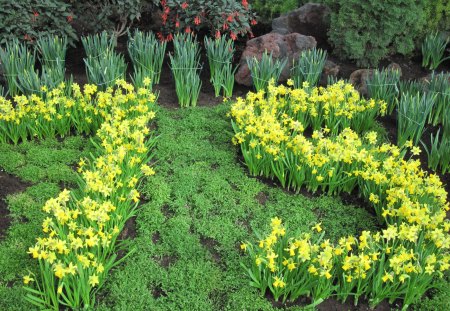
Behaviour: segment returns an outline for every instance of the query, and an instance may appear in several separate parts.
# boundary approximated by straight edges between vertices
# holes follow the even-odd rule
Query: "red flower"
[[[74,20],[73,19],[72,15],[68,15],[67,18],[68,23],[70,23]]]
[[[178,28],[180,27],[180,22],[177,20],[175,24],[175,27]]]
[[[254,19],[251,20],[251,25],[256,25],[257,23],[258,22]]]
[[[25,34],[24,37],[24,39],[28,41],[32,41],[31,35],[30,37],[28,34]]]
[[[39,15],[39,13],[35,11],[33,11],[33,13],[34,17],[38,17]]]
[[[233,20],[233,15],[229,15],[227,18],[228,23],[229,22],[232,22]]]
[[[192,30],[191,29],[189,25],[187,28],[186,26],[185,33],[191,33]]]
[[[166,0],[162,0],[160,1],[162,6],[164,7],[165,6],[167,1]]]
[[[186,9],[188,7],[188,3],[187,2],[183,2],[181,6],[183,8],[181,9]]]
[[[224,23],[223,28],[222,26],[223,30],[227,30],[229,27],[227,23]]]
[[[236,40],[237,38],[236,34],[234,32],[230,32],[230,36],[232,40]]]
[[[167,21],[168,15],[165,13],[161,15],[162,20],[162,24],[165,25]]]
[[[242,0],[242,4],[246,10],[247,8],[248,10],[248,1],[246,0]]]
[[[220,39],[221,35],[220,31],[218,29],[215,34],[215,38],[218,39]]]
[[[199,16],[196,16],[194,19],[194,23],[195,25],[199,25],[201,22],[201,20]]]
[[[171,32],[166,38],[167,41],[169,41],[173,40],[173,36]]]

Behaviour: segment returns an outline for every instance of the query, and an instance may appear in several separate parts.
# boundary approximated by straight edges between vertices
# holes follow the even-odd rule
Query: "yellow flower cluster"
[[[273,233],[260,244],[265,254],[255,251],[248,245],[256,266],[263,264],[269,273],[286,283],[286,293],[292,294],[288,280],[293,284],[306,277],[305,273],[330,280],[330,285],[340,281],[342,291],[351,292],[357,297],[364,294],[376,304],[384,298],[404,298],[407,304],[421,296],[426,289],[432,286],[432,276],[442,276],[443,272],[449,269],[450,223],[446,216],[449,206],[446,192],[438,176],[422,171],[418,160],[404,158],[409,147],[416,154],[420,151],[412,148],[411,141],[401,147],[388,144],[378,144],[376,132],[354,130],[352,121],[361,117],[374,118],[377,114],[364,114],[371,101],[362,104],[361,113],[357,108],[357,95],[345,96],[339,92],[344,89],[353,94],[349,86],[339,83],[325,90],[319,88],[312,91],[308,89],[293,90],[283,86],[269,88],[268,94],[260,93],[248,95],[246,100],[240,99],[231,107],[231,114],[236,134],[232,141],[240,146],[250,173],[278,179],[283,186],[297,189],[304,186],[313,191],[320,188],[332,194],[352,191],[356,186],[367,200],[372,203],[379,218],[387,227],[379,233],[365,231],[358,237],[343,237],[335,247],[328,242],[312,243],[309,234],[304,237],[287,241],[288,247],[283,247],[285,254],[279,252],[281,239]],[[322,100],[330,102],[313,108],[307,104],[321,102],[316,98],[326,93]],[[348,110],[344,117],[335,115],[341,109],[345,110],[345,101],[349,101]],[[270,261],[268,255],[275,258],[284,258],[279,261]],[[391,286],[389,291],[379,289],[387,284]],[[316,225],[315,230],[321,232],[321,225]],[[313,121],[323,115],[319,123]],[[294,271],[302,271],[295,273],[295,280],[291,276]],[[350,126],[341,128],[342,123]],[[381,110],[386,109],[383,102]],[[368,124],[374,120],[366,119]]]
[[[137,187],[141,176],[154,174],[153,169],[147,165],[150,158],[148,149],[154,144],[147,125],[156,115],[150,108],[156,98],[146,89],[140,89],[135,93],[133,86],[119,80],[117,89],[96,93],[96,87],[86,86],[83,98],[89,96],[98,99],[91,104],[100,110],[107,106],[110,113],[103,115],[104,121],[99,128],[93,141],[96,148],[96,155],[89,159],[81,159],[78,170],[81,174],[78,191],[63,190],[57,198],[48,199],[42,210],[50,215],[44,221],[42,226],[45,237],[37,239],[35,246],[29,248],[29,254],[40,261],[41,274],[40,278],[44,284],[37,284],[43,296],[58,298],[46,300],[48,305],[41,307],[57,308],[59,304],[76,309],[85,306],[92,306],[94,301],[93,288],[102,284],[109,270],[114,266],[115,256],[115,242],[126,221],[131,217],[140,197]],[[27,285],[33,278],[27,275],[24,281]],[[95,111],[90,109],[90,113],[94,119]]]
[[[97,86],[87,84],[82,89],[76,84],[67,85],[62,83],[56,88],[50,91],[45,89],[41,97],[34,94],[27,97],[23,95],[14,97],[13,101],[0,96],[0,142],[10,142],[17,143],[20,139],[24,140],[35,137],[39,138],[57,135],[65,136],[73,129],[80,133],[90,133],[97,130],[100,125],[112,111],[114,107],[113,99],[119,102],[125,102],[131,100],[149,100],[153,103],[157,98],[147,89],[143,88],[134,93],[134,87],[122,81],[117,82],[119,89],[108,88],[105,92],[98,92]]]

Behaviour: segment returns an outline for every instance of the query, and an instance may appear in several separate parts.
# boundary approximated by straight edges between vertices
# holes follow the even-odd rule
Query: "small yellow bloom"
[[[99,279],[97,275],[93,275],[89,277],[89,284],[93,287],[94,287],[99,284]]]
[[[29,283],[34,281],[34,279],[29,275],[25,276],[24,275],[23,280],[24,284],[29,284]]]
[[[319,223],[317,224],[311,229],[315,230],[320,233],[322,231],[321,224],[322,223]]]
[[[273,286],[276,288],[284,288],[286,284],[283,280],[276,276],[274,277],[275,281],[273,282]]]

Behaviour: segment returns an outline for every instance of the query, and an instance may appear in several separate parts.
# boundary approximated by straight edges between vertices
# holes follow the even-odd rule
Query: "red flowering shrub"
[[[218,37],[223,34],[228,35],[234,40],[239,36],[247,35],[252,36],[251,25],[256,24],[255,16],[247,0],[220,0],[216,1],[206,0],[161,0],[162,12],[162,17],[164,28],[164,33],[159,34],[160,39],[171,40],[173,37],[173,33],[184,32],[188,33],[196,31],[203,28],[209,30],[212,35]]]
[[[77,39],[77,36],[73,28],[71,23],[74,17],[73,11],[70,5],[61,0],[22,0],[18,1],[8,0],[0,0],[0,46],[6,42],[15,39],[29,43],[34,43],[40,35],[50,35],[67,36],[70,43]]]

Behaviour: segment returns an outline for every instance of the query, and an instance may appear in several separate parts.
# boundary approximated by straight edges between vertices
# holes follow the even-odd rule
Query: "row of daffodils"
[[[135,212],[140,195],[136,188],[139,181],[144,175],[154,175],[153,169],[147,165],[150,159],[150,150],[155,142],[147,126],[156,114],[151,109],[157,98],[146,87],[136,90],[124,81],[119,81],[114,89],[110,88],[104,92],[98,92],[96,86],[86,85],[82,91],[76,84],[70,85],[70,90],[64,85],[39,97],[33,95],[29,97],[17,96],[12,103],[4,98],[0,98],[0,141],[16,142],[34,137],[43,137],[58,134],[63,136],[74,130],[79,133],[96,133],[91,140],[95,147],[95,151],[89,158],[81,159],[78,170],[80,176],[77,189],[71,190],[64,190],[55,198],[49,199],[42,208],[47,215],[42,225],[44,236],[37,238],[36,244],[29,248],[29,254],[39,262],[39,273],[24,276],[27,292],[26,299],[41,309],[58,310],[62,308],[79,309],[91,309],[95,301],[95,294],[105,281],[111,268],[122,260],[116,257],[122,245],[117,239],[126,222]]]
[[[373,307],[386,298],[391,302],[402,298],[404,309],[421,297],[450,267],[450,223],[446,216],[449,206],[446,192],[437,176],[421,170],[419,161],[405,156],[417,154],[420,150],[409,143],[400,147],[380,142],[375,131],[371,131],[377,115],[385,113],[386,103],[361,99],[351,85],[339,82],[326,88],[311,88],[305,84],[301,90],[270,84],[266,92],[249,93],[245,99],[239,98],[231,107],[232,122],[235,132],[234,143],[240,145],[243,156],[251,174],[275,178],[285,187],[296,189],[304,187],[312,191],[320,190],[333,194],[351,191],[356,188],[373,206],[384,228],[379,232],[363,231],[359,237],[342,237],[336,244],[325,239],[320,224],[315,225],[310,232],[301,234],[284,226],[280,219],[274,218],[271,222],[271,232],[257,243],[246,242],[241,246],[251,258],[245,266],[253,285],[264,293],[269,289],[276,300],[294,300],[301,296],[309,296],[314,305],[333,295],[344,301],[349,297],[353,297],[356,304],[360,297],[367,299]]]

